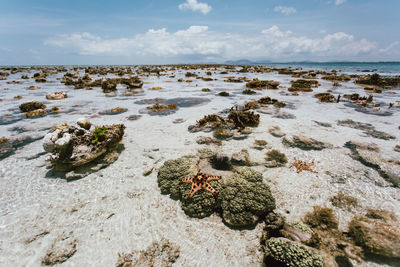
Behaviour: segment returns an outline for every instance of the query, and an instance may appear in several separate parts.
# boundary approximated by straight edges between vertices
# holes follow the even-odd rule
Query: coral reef
[[[256,78],[246,83],[246,87],[253,89],[261,90],[262,89],[277,89],[280,84],[280,83],[276,81],[264,80],[260,80]]]
[[[329,103],[333,103],[338,101],[336,100],[335,96],[330,93],[320,93],[313,95],[321,101],[319,102]]]
[[[247,167],[239,167],[232,178],[226,181],[223,189],[220,194],[222,212],[222,216],[225,223],[233,227],[252,227],[257,223],[259,219],[275,209],[275,201],[268,186],[262,181],[262,174]]]
[[[231,95],[227,92],[224,91],[217,94],[220,96],[224,96],[225,97]]]
[[[317,80],[309,80],[300,79],[292,81],[291,82],[291,86],[288,90],[288,91],[293,92],[299,92],[297,91],[306,92],[311,92],[313,91],[312,87],[316,87],[319,85]]]
[[[301,244],[282,237],[278,238],[273,237],[267,240],[263,246],[266,258],[271,257],[276,261],[281,262],[285,265],[288,266],[311,267],[324,266],[324,259],[322,255],[317,251],[305,246]],[[265,260],[268,261],[268,259]]]
[[[376,73],[369,75],[361,76],[356,79],[355,83],[359,84],[377,86],[377,87],[386,88],[391,88],[400,86],[400,77],[383,77]]]
[[[262,174],[247,167],[239,167],[234,170],[233,177],[219,181],[209,181],[210,185],[220,193],[216,196],[205,190],[200,190],[189,199],[188,194],[191,190],[190,184],[181,182],[181,178],[191,177],[198,173],[198,165],[200,158],[196,156],[186,156],[175,160],[167,160],[159,170],[158,177],[158,184],[163,194],[170,194],[171,198],[176,199],[180,199],[182,208],[187,215],[192,217],[201,218],[206,217],[217,211],[221,210],[223,219],[226,224],[233,227],[253,227],[259,220],[259,218],[264,216],[275,208],[275,201],[267,185],[262,182]]]

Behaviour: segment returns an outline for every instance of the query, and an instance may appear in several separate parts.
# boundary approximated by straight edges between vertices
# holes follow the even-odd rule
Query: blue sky
[[[20,0],[0,0],[0,65],[27,64],[155,64],[178,63],[219,62],[242,59],[284,61],[312,60],[319,61],[400,61],[400,20],[397,15],[400,10],[400,1],[396,0],[269,0],[232,0],[228,1],[210,0],[108,1]]]

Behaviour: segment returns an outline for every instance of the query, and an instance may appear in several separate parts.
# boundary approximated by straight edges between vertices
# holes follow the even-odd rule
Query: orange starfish
[[[296,158],[294,158],[295,161],[290,165],[296,167],[298,173],[302,172],[303,170],[307,170],[312,172],[315,173],[319,173],[309,167],[314,165],[314,162],[312,162],[308,163],[300,160]]]
[[[210,176],[206,174],[203,174],[200,169],[197,174],[195,176],[188,178],[182,178],[181,181],[187,183],[192,183],[192,187],[190,192],[188,196],[188,198],[192,198],[192,197],[196,192],[202,188],[210,192],[214,195],[217,195],[218,193],[213,187],[207,183],[210,181],[216,181],[221,179],[223,177],[219,176]]]

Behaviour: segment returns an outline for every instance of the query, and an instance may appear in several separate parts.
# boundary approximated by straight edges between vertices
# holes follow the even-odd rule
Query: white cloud
[[[186,2],[179,5],[178,8],[181,10],[186,10],[199,11],[204,14],[204,15],[209,13],[212,9],[212,7],[206,3],[197,2],[197,0],[187,0]]]
[[[343,4],[348,0],[335,0],[335,5],[339,5]]]
[[[275,12],[279,12],[283,14],[288,15],[296,13],[297,11],[296,9],[292,7],[280,6],[276,6],[274,9]],[[342,2],[344,0],[341,0]],[[340,1],[338,0],[335,1]]]
[[[165,28],[159,29],[151,29],[143,34],[139,34],[129,38],[109,39],[104,39],[89,33],[79,33],[68,35],[59,35],[46,40],[45,44],[61,48],[66,51],[83,55],[103,56],[148,57],[181,60],[181,59],[202,61],[206,60],[221,61],[240,58],[281,60],[344,59],[358,56],[367,53],[372,54],[378,52],[376,44],[364,39],[356,40],[353,35],[342,32],[327,34],[320,38],[314,38],[298,35],[288,30],[284,31],[275,26],[263,30],[258,34],[236,34],[210,31],[207,26],[192,26],[186,29],[173,32],[168,32]]]

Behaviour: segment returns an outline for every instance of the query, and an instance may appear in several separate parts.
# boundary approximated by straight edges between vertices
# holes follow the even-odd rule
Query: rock
[[[285,136],[286,134],[282,132],[279,126],[274,126],[270,128],[269,131],[270,134],[276,137],[280,137],[278,138]]]
[[[30,86],[26,89],[31,90],[36,90],[40,89],[40,87],[36,86]]]
[[[267,141],[263,140],[255,140],[254,143],[253,148],[258,149],[256,150],[261,150],[265,148],[265,147],[268,143]]]
[[[246,83],[246,87],[253,89],[258,89],[256,90],[265,89],[277,89],[280,84],[278,81],[266,80],[260,80],[256,78]]]
[[[314,249],[301,244],[282,237],[278,238],[273,237],[267,240],[263,246],[266,258],[272,258],[276,261],[281,262],[289,266],[309,267],[313,267],[324,266],[324,258],[322,254],[318,251]]]
[[[110,79],[106,79],[108,80],[103,81],[101,86],[103,90],[104,93],[107,93],[112,92],[117,90],[117,83],[114,81]]]
[[[43,141],[43,146],[46,151],[52,153],[49,159],[55,171],[69,172],[68,177],[70,178],[78,174],[78,176],[83,176],[91,170],[95,171],[115,161],[115,156],[119,153],[113,153],[123,136],[125,127],[123,124],[118,124],[99,127],[95,127],[92,131],[79,127],[71,126],[64,124],[55,127],[46,135]]]
[[[379,148],[374,144],[362,143],[351,141],[345,143],[345,146],[351,150],[352,154],[351,153],[352,158],[360,162],[366,166],[375,169],[380,175],[383,178],[392,184],[393,186],[398,187],[400,186],[400,165],[394,160],[386,160],[382,158],[379,152]]]
[[[128,110],[127,108],[117,107],[115,108],[114,108],[100,112],[99,113],[99,114],[104,115],[115,115],[123,113],[127,111]]]
[[[51,100],[60,100],[66,98],[67,98],[67,94],[64,92],[52,92],[54,93],[49,93],[46,95],[46,99]]]
[[[64,233],[56,238],[46,252],[46,254],[42,259],[42,264],[47,265],[53,265],[60,264],[66,261],[75,254],[77,250],[76,245],[77,247],[77,241],[73,236],[69,236],[72,234],[67,235]]]
[[[361,246],[366,253],[391,258],[400,258],[400,228],[399,223],[396,217],[392,212],[380,210],[369,210],[365,216],[355,216],[353,220],[350,222],[349,229],[349,233],[357,244]]]
[[[271,193],[269,188],[262,180],[262,174],[247,167],[241,167],[236,169],[235,175],[226,182],[223,189],[220,194],[222,213],[222,218],[226,224],[232,227],[251,227],[255,226],[259,219],[275,209],[275,200]]]
[[[40,102],[36,101],[28,101],[30,102],[25,102],[20,105],[19,107],[22,113],[23,112],[28,112],[39,109],[45,109],[46,107],[45,105]]]
[[[231,138],[234,134],[231,130],[219,128],[220,129],[215,129],[213,134],[214,136],[215,137],[219,139],[225,140]]]
[[[44,109],[38,109],[30,111],[25,114],[27,118],[31,118],[43,116],[47,114],[47,111]]]
[[[282,141],[283,144],[288,146],[291,147],[295,147],[299,148],[303,150],[321,150],[326,148],[330,148],[334,147],[330,144],[321,142],[314,139],[303,136],[293,136],[291,137],[284,137]]]
[[[393,150],[397,152],[400,152],[400,145],[396,145]]]
[[[196,141],[199,144],[204,144],[208,145],[211,144],[221,145],[222,143],[222,141],[218,139],[210,137],[207,137],[201,136],[197,138]]]
[[[92,124],[91,123],[87,118],[79,118],[77,121],[77,125],[84,129],[88,130],[90,129]]]
[[[276,149],[269,151],[266,154],[266,162],[265,166],[270,168],[277,167],[281,167],[285,165],[288,161],[288,160],[285,154],[280,152],[279,150],[274,150]]]

